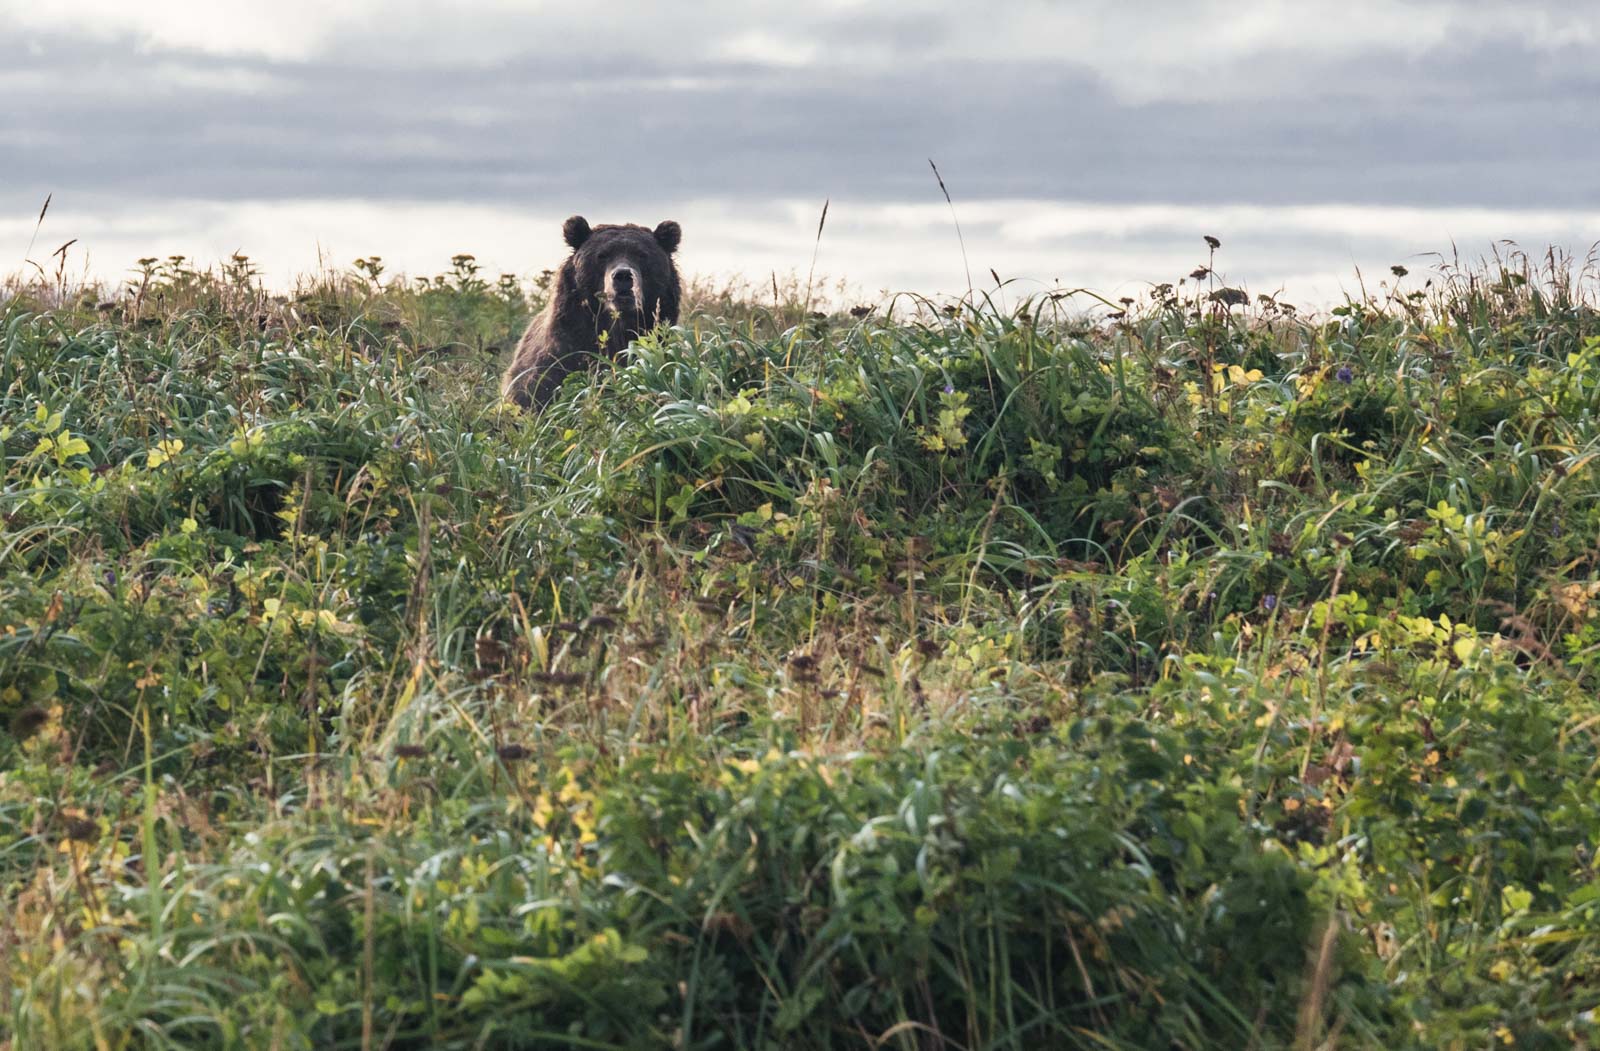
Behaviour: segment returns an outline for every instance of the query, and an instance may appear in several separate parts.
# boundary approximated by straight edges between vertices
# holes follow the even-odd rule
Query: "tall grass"
[[[682,324],[571,380],[543,415],[521,415],[493,399],[495,364],[544,290],[485,278],[467,255],[436,279],[388,282],[380,259],[275,296],[241,256],[219,274],[152,259],[124,290],[17,284],[0,313],[0,764],[0,1031],[14,1048],[638,1047],[1165,1048],[1586,1046],[1595,1039],[1597,765],[1600,324],[1587,271],[1509,255],[1486,272],[1396,273],[1324,317],[1220,294],[1208,273],[1117,306],[1063,292],[1002,309],[980,296],[816,315],[797,281],[771,303],[704,289]]]

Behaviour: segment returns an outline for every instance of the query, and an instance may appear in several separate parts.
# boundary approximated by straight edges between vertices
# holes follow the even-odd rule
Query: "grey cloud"
[[[1430,52],[1400,63],[1391,54],[1324,60],[1310,75],[1291,58],[1262,58],[1256,97],[1212,99],[1203,77],[1181,98],[1132,105],[1086,67],[1041,60],[954,63],[917,60],[963,28],[953,22],[856,11],[821,24],[812,36],[829,50],[892,41],[896,61],[832,63],[824,70],[674,57],[670,47],[611,63],[577,51],[416,70],[403,57],[351,66],[329,57],[294,63],[130,49],[60,37],[0,41],[0,81],[11,102],[0,116],[0,207],[34,208],[46,193],[134,199],[275,199],[357,197],[590,207],[700,198],[852,197],[883,201],[936,199],[926,157],[936,157],[956,197],[1187,203],[1350,203],[1575,208],[1600,206],[1600,186],[1587,176],[1600,161],[1593,109],[1600,73],[1572,56],[1505,43]]]

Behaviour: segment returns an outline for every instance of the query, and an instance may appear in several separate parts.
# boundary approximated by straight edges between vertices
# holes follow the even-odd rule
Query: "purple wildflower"
[[[1336,371],[1335,378],[1340,382],[1348,385],[1353,382],[1354,375],[1351,367],[1347,365],[1343,365]]]
[[[1262,605],[1265,610],[1269,612],[1273,611],[1276,607],[1278,602],[1278,598],[1275,593],[1269,593],[1262,598]]]

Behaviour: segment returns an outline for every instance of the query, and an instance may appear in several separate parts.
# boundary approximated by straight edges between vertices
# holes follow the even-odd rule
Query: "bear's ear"
[[[653,231],[654,238],[668,254],[672,254],[678,247],[681,239],[681,226],[675,221],[667,220],[660,223]]]
[[[568,218],[563,225],[563,236],[566,242],[574,249],[579,249],[591,234],[591,229],[587,220],[578,214]]]

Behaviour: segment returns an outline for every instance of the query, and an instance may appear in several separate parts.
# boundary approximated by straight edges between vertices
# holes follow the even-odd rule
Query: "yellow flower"
[[[167,439],[159,442],[147,453],[147,465],[151,470],[174,458],[184,449],[184,442],[180,439]]]
[[[594,816],[584,807],[571,812],[571,820],[579,832],[578,840],[579,844],[587,844],[597,842],[597,837],[595,833],[596,822]]]

